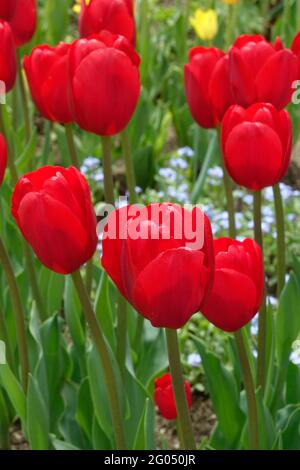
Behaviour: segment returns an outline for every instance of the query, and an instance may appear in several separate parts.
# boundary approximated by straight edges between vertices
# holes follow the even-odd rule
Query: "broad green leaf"
[[[155,414],[154,407],[153,403],[150,398],[147,398],[146,401],[143,412],[137,431],[133,448],[135,450],[151,450],[155,449],[155,440],[154,436],[155,422]]]
[[[87,449],[89,448],[87,440],[83,431],[76,420],[77,404],[78,390],[78,386],[72,382],[66,382],[64,385],[61,393],[63,398],[64,404],[63,412],[61,416],[58,429],[61,437],[65,441],[81,449]]]
[[[60,451],[71,451],[82,450],[77,447],[71,444],[56,438],[54,435],[51,435],[51,441],[53,446],[55,450]]]
[[[277,416],[278,418],[277,425],[281,432],[282,446],[284,450],[300,450],[300,406],[298,402],[298,405],[289,405],[279,411]]]
[[[44,304],[45,304],[47,311],[47,317],[57,312],[61,309],[62,305],[64,290],[65,277],[61,275],[55,273],[51,271],[44,267],[42,267],[40,271],[40,283],[39,281],[42,296],[45,300]]]
[[[144,337],[144,341],[143,348],[136,372],[137,376],[142,383],[148,385],[151,380],[168,366],[168,358],[165,337],[163,329],[155,329],[150,326],[150,327],[153,332],[153,336],[147,337],[147,333]],[[147,330],[147,325],[145,325],[145,330]]]
[[[20,384],[12,372],[7,364],[3,365],[0,365],[0,382],[2,386],[5,390],[17,414],[23,422],[26,422],[26,400],[25,395]]]
[[[73,341],[76,347],[83,355],[85,348],[85,332],[84,323],[80,301],[78,297],[77,293],[70,276],[68,276],[65,281],[64,308],[66,319],[71,335]]]
[[[108,450],[113,449],[112,444],[112,443],[104,432],[99,425],[97,418],[94,416],[92,428],[92,435],[93,449],[96,450]]]
[[[0,448],[1,450],[8,449],[9,447],[9,428],[11,423],[11,419],[9,411],[9,404],[6,396],[4,391],[0,386]]]
[[[295,365],[291,361],[288,366],[286,386],[286,403],[289,404],[299,404],[300,400],[300,370],[299,366]]]
[[[115,351],[116,346],[116,342],[114,330],[113,317],[111,302],[109,291],[110,282],[106,273],[103,270],[100,280],[96,295],[95,306],[95,312],[98,320],[101,326],[101,328],[111,347]]]
[[[32,450],[49,450],[51,446],[49,431],[50,433],[49,424],[49,412],[42,395],[37,381],[30,374],[27,395],[27,407],[26,414],[27,436]]]
[[[47,29],[46,33],[48,38],[48,42],[52,44],[56,44],[60,41],[64,40],[67,27],[70,20],[70,12],[69,10],[73,0],[46,0],[44,8],[44,20],[47,24]]]
[[[276,321],[276,334],[277,354],[280,365],[286,364],[285,363],[290,354],[292,344],[300,333],[300,288],[296,277],[294,273],[291,273],[288,283],[285,286],[280,297],[278,311]]]
[[[271,450],[274,444],[276,438],[276,434],[275,427],[273,419],[269,410],[266,406],[264,401],[263,394],[260,388],[256,393],[257,407],[258,411],[259,427],[259,433],[260,449],[265,450]]]
[[[208,351],[204,343],[196,337],[192,337],[198,351],[201,356],[207,382],[208,388],[215,412],[217,416],[220,429],[229,448],[234,448],[238,443],[245,421],[245,417],[240,407],[239,400],[239,395],[233,374],[228,371],[217,356]]]
[[[86,377],[82,382],[79,389],[78,394],[77,404],[76,419],[80,426],[84,431],[88,439],[92,442],[92,427],[94,416],[94,409],[91,396],[89,381],[90,380]]]

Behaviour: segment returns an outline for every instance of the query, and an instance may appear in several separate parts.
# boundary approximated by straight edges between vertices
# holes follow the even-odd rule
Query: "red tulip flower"
[[[73,42],[69,54],[71,87],[75,120],[82,129],[103,136],[109,136],[119,133],[126,127],[134,113],[139,98],[140,90],[139,72],[138,68],[140,61],[139,57],[132,46],[124,37],[113,35],[107,31],[89,39],[83,39]]]
[[[42,115],[49,120],[66,124],[72,122],[73,118],[70,106],[69,89],[68,58],[69,44],[62,43],[53,48],[47,45],[38,46],[33,49],[30,55],[24,58],[24,67],[32,98]]]
[[[74,166],[67,169],[57,166],[47,166],[21,177],[14,190],[12,200],[12,214],[24,237],[31,246],[41,262],[51,270],[61,274],[69,274],[77,270],[93,256],[97,246],[96,219],[92,204],[88,185],[83,175]]]
[[[152,204],[141,209],[135,206],[128,206],[113,212],[109,218],[104,231],[102,265],[123,295],[135,308],[140,314],[149,320],[156,327],[163,327],[175,329],[182,327],[194,313],[198,312],[205,301],[212,285],[214,269],[213,242],[210,223],[206,216],[197,208],[190,212],[174,204],[166,203],[162,204]]]
[[[177,417],[177,412],[174,394],[172,386],[172,381],[170,373],[166,373],[161,377],[155,380],[154,399],[155,402],[158,407],[161,414],[165,419],[170,420],[175,420]],[[191,407],[192,403],[192,396],[190,384],[188,381],[184,381],[184,385],[186,397],[189,408]]]
[[[296,56],[291,50],[285,49],[279,37],[273,45],[260,35],[241,35],[235,42],[228,52],[218,63],[213,72],[210,82],[209,98],[220,120],[222,119],[229,105],[236,104],[247,107],[257,102],[271,102],[278,110],[282,109],[290,102],[293,91],[292,84],[298,77],[298,61]]]
[[[9,24],[4,21],[0,20],[0,81],[4,81],[6,92],[9,92],[13,87],[15,83],[17,70],[16,53],[12,32]]]
[[[288,112],[284,110],[278,111],[270,104],[261,103],[254,105],[247,109],[237,106],[233,106],[227,111],[222,124],[222,146],[225,165],[232,179],[238,184],[254,191],[276,184],[282,179],[286,172],[290,161],[292,145],[292,125]]]
[[[36,13],[36,0],[1,0],[0,11],[0,18],[8,21],[11,27],[13,34],[16,46],[19,47],[26,43],[30,41],[34,34],[36,27],[37,14]]]
[[[238,330],[247,324],[257,313],[261,305],[263,297],[264,285],[263,259],[261,250],[258,244],[253,240],[247,239],[242,242],[237,241],[227,238],[221,238],[214,241],[215,249],[215,263],[216,269],[213,287],[210,295],[202,310],[203,315],[212,323],[219,328],[228,332],[233,332]]]
[[[216,66],[224,55],[224,52],[216,48],[195,47],[190,50],[189,57],[189,64],[185,65],[184,69],[185,91],[187,100],[192,116],[199,126],[206,128],[212,128],[216,127],[219,121],[218,117],[212,105],[209,95],[211,77]]]
[[[79,21],[79,28],[81,37],[86,37],[100,33],[105,30],[118,35],[125,36],[133,45],[135,41],[135,23],[133,13],[133,4],[132,0],[91,0],[87,3],[86,0],[82,0],[81,9],[81,13]]]
[[[7,164],[7,149],[6,142],[2,134],[0,134],[0,186],[2,185],[4,177]]]

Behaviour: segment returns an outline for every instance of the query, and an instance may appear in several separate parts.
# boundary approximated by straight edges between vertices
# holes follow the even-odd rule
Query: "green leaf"
[[[49,450],[51,447],[51,443],[49,433],[49,414],[39,387],[38,383],[30,373],[27,396],[27,411],[26,415],[27,435],[31,449],[34,450]]]
[[[277,416],[278,418],[277,422],[278,428],[281,432],[282,446],[284,450],[300,450],[300,408],[299,404],[297,405],[289,405],[279,411]]]
[[[192,337],[198,351],[201,356],[207,382],[209,393],[218,419],[219,427],[229,448],[234,448],[238,443],[245,421],[245,417],[239,405],[239,395],[235,380],[233,376],[223,365],[219,357],[208,351],[204,343],[196,337]]]
[[[286,362],[290,355],[292,343],[294,342],[300,332],[300,288],[295,274],[292,272],[289,279],[282,292],[280,297],[278,311],[276,321],[276,336],[277,354],[279,361],[281,367],[285,366]]]
[[[0,365],[0,382],[3,387],[6,391],[7,395],[13,406],[17,414],[24,423],[26,422],[26,400],[25,395],[22,388],[20,384],[12,372],[7,364],[3,365]]]
[[[92,428],[94,417],[94,409],[91,396],[89,381],[90,380],[86,377],[82,382],[79,389],[78,393],[77,408],[76,415],[76,419],[80,426],[84,431],[88,439],[92,442]]]
[[[291,361],[288,366],[286,386],[286,403],[291,404],[298,404],[300,399],[300,370],[299,366],[295,365]]]
[[[84,354],[85,346],[85,331],[83,318],[82,313],[81,305],[77,293],[70,276],[68,276],[65,281],[64,308],[66,319],[71,335],[73,341],[77,349]]]
[[[143,351],[142,349],[140,360],[138,364],[136,374],[140,381],[144,384],[148,385],[152,379],[162,371],[168,366],[168,358],[165,338],[164,331],[161,329],[153,328],[150,324],[146,325],[145,323],[145,329],[146,333],[144,337]],[[147,337],[147,330],[150,328],[153,335]]]
[[[260,449],[265,450],[271,450],[274,444],[276,436],[275,427],[273,419],[269,410],[265,404],[262,391],[260,388],[256,393],[257,407],[258,411],[259,427],[259,433]]]
[[[115,352],[116,344],[116,340],[114,331],[113,316],[109,289],[110,285],[107,274],[103,270],[100,280],[98,288],[96,295],[95,306],[95,312],[98,320],[101,326],[101,328],[111,347]]]
[[[48,42],[55,44],[65,38],[65,32],[67,28],[70,18],[69,11],[71,0],[46,0],[44,11],[44,19],[47,25],[47,32]]]
[[[65,277],[61,275],[55,273],[51,271],[44,267],[42,267],[40,271],[40,287],[42,296],[45,300],[44,304],[45,304],[47,311],[47,318],[53,314],[61,310],[62,305],[64,290]]]
[[[77,447],[71,444],[56,438],[56,436],[52,435],[51,436],[51,441],[53,446],[55,450],[62,451],[67,451],[82,450]]]
[[[137,431],[133,448],[135,450],[151,450],[155,448],[155,439],[154,435],[155,421],[155,414],[153,402],[150,398],[147,398],[146,401],[143,412]]]

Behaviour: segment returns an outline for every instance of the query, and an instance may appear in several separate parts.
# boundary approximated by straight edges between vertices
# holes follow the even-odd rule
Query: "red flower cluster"
[[[32,97],[37,107],[45,118],[62,123],[75,122],[86,131],[95,133],[102,136],[113,135],[123,130],[130,120],[136,108],[140,93],[139,68],[140,60],[132,45],[123,37],[104,31],[87,39],[76,40],[71,44],[60,43],[55,49],[45,45],[34,48],[30,55],[24,59],[24,66]]]
[[[8,22],[11,28],[16,46],[18,47],[30,41],[35,31],[36,27],[37,14],[36,13],[36,0],[1,0],[0,9],[0,19]]]
[[[155,380],[154,387],[154,399],[157,406],[161,414],[165,419],[170,420],[175,420],[177,417],[177,412],[174,394],[172,386],[172,381],[170,373],[167,373]],[[184,385],[186,397],[189,408],[191,407],[192,403],[192,396],[190,384],[188,381],[184,381]]]

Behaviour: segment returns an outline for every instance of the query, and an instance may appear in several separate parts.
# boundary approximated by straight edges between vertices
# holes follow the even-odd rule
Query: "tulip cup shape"
[[[0,186],[2,185],[4,177],[7,164],[7,149],[6,142],[2,134],[0,134]]]
[[[241,242],[228,238],[221,238],[214,241],[215,251],[215,265],[216,269],[213,287],[210,295],[202,310],[203,315],[212,323],[219,328],[227,332],[233,332],[239,330],[249,322],[257,313],[261,305],[263,299],[264,285],[264,277],[262,252],[258,244],[253,239],[247,239]]]
[[[165,419],[170,420],[175,420],[177,417],[177,412],[172,384],[171,373],[167,373],[160,377],[156,379],[154,385],[154,400],[161,414]],[[184,381],[184,387],[187,401],[189,409],[192,405],[192,396],[190,384],[188,381]]]
[[[258,102],[268,102],[274,105],[279,110],[284,108],[291,100],[293,89],[293,83],[298,77],[298,58],[291,50],[285,49],[279,37],[273,45],[260,35],[243,35],[238,37],[228,52],[218,63],[213,72],[210,83],[209,97],[220,121],[230,105],[237,104],[246,107]]]
[[[31,246],[41,262],[51,270],[61,274],[69,274],[76,271],[93,256],[97,246],[96,219],[92,204],[88,185],[84,177],[76,168],[72,167],[66,169],[58,166],[46,166],[21,177],[14,190],[12,198],[12,214],[24,237]]]
[[[90,0],[88,3],[86,0],[82,0],[81,8],[81,12],[79,20],[79,28],[81,37],[88,37],[94,34],[98,34],[105,30],[115,34],[123,36],[134,45],[135,41],[135,23],[133,13],[133,0]]]
[[[103,239],[103,246],[102,265],[123,295],[136,309],[141,315],[150,320],[153,326],[175,329],[182,327],[192,315],[200,310],[208,295],[213,281],[214,267],[213,242],[210,223],[208,219],[199,208],[195,208],[190,212],[177,205],[169,203],[153,204],[143,208],[136,206],[128,206],[113,212],[110,216],[104,230]]]
[[[224,52],[216,48],[206,48],[201,46],[192,48],[189,53],[189,63],[184,66],[184,77],[186,98],[189,106],[190,111],[194,119],[200,127],[207,128],[215,128],[219,122],[218,117],[213,107],[209,96],[210,82],[215,67],[224,55]],[[231,99],[229,103],[231,104]]]
[[[225,165],[231,177],[236,183],[249,189],[255,191],[277,184],[284,176],[288,168],[291,156],[292,142],[292,125],[288,112],[284,110],[277,111],[273,105],[264,103],[258,103],[246,109],[236,105],[231,107],[227,112],[222,123],[222,148]]]
[[[17,70],[16,51],[13,37],[11,29],[8,23],[0,19],[0,81],[3,81],[5,85],[5,91],[8,92],[12,89],[15,83]]]
[[[73,42],[69,52],[69,67],[73,105],[76,122],[83,130],[103,136],[112,136],[122,131],[128,124],[133,115],[137,105],[140,93],[139,67],[140,59],[133,47],[124,37],[114,35],[106,31],[94,37]]]
[[[10,25],[13,33],[15,44],[18,48],[19,47],[30,41],[34,34],[35,33],[37,17],[36,4],[36,0],[1,0],[0,11],[0,19],[7,21]]]
[[[68,61],[69,44],[61,43],[53,48],[47,45],[41,45],[34,48],[29,56],[24,58],[24,67],[32,98],[37,108],[46,119],[56,122],[67,124],[73,122],[73,117],[71,109],[69,95],[70,91],[69,86]]]

